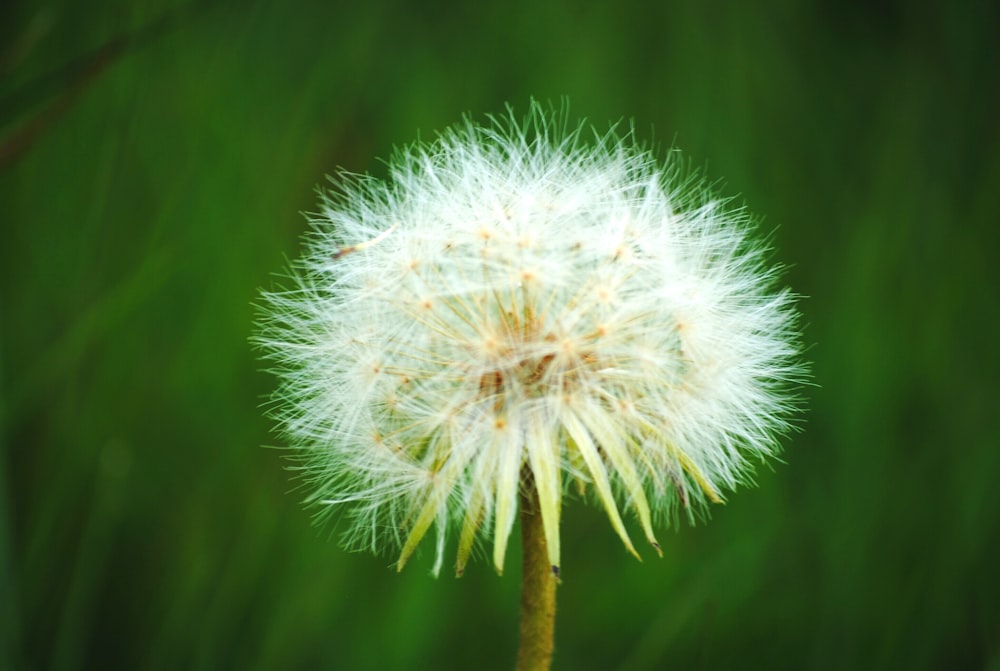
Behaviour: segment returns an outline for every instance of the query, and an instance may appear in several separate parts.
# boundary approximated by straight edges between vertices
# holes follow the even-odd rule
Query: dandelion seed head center
[[[526,319],[515,327],[499,334],[489,333],[483,336],[479,347],[471,348],[473,360],[468,368],[478,371],[478,394],[470,403],[477,403],[485,399],[491,399],[506,412],[516,411],[515,400],[535,398],[560,393],[587,375],[596,373],[600,367],[601,358],[597,355],[592,342],[584,342],[571,335],[558,336],[545,328],[541,321]]]

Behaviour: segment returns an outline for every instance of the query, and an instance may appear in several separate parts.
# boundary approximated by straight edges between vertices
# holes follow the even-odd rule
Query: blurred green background
[[[385,174],[377,157],[459,120],[539,99],[571,101],[571,114],[598,125],[634,117],[640,138],[677,148],[761,215],[801,302],[815,378],[803,431],[786,440],[785,459],[713,511],[711,523],[661,534],[666,557],[638,563],[625,553],[599,508],[572,503],[566,510],[556,669],[1000,669],[1000,444],[997,418],[1000,159],[998,12],[993,2],[575,3],[559,0],[477,3],[355,2],[77,3],[54,0],[7,5],[0,13],[0,418],[0,669],[505,669],[513,666],[519,582],[516,553],[504,578],[478,560],[461,580],[429,577],[430,551],[397,576],[388,557],[344,553],[333,529],[313,527],[286,459],[259,406],[274,385],[249,346],[256,296],[297,252],[316,185],[337,168]]]

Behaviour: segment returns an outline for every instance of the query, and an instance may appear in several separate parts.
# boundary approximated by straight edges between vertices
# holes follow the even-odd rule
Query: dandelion
[[[461,574],[479,541],[486,540],[497,572],[502,572],[515,519],[521,515],[526,557],[537,557],[529,595],[553,588],[560,564],[560,519],[564,498],[575,495],[598,502],[627,551],[637,556],[632,523],[658,554],[657,527],[700,512],[750,477],[754,465],[774,455],[797,404],[791,389],[802,377],[792,293],[775,288],[777,269],[766,264],[763,247],[749,238],[754,222],[746,212],[718,199],[674,158],[665,166],[627,134],[594,134],[534,104],[524,120],[510,113],[483,126],[467,121],[435,139],[399,151],[389,163],[389,180],[341,174],[335,191],[324,193],[303,258],[292,267],[290,288],[267,294],[259,341],[282,379],[272,412],[305,457],[304,470],[314,486],[311,501],[323,510],[347,513],[351,547],[397,550],[400,570],[427,536],[435,539],[435,574],[442,568],[450,537],[457,535],[456,572]]]

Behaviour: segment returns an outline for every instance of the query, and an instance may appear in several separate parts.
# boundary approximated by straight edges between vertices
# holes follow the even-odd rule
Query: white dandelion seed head
[[[551,564],[558,567],[560,502],[570,491],[591,491],[629,551],[635,552],[625,521],[632,517],[655,549],[654,523],[669,523],[684,509],[689,516],[747,479],[754,465],[774,454],[796,408],[795,384],[804,378],[792,293],[774,288],[777,272],[749,238],[753,223],[744,210],[729,207],[678,165],[675,154],[665,166],[627,135],[603,134],[587,143],[583,126],[568,128],[563,117],[534,104],[524,121],[511,114],[482,127],[468,120],[429,143],[415,144],[392,157],[388,181],[340,174],[337,191],[325,193],[302,259],[293,266],[289,288],[266,294],[258,340],[282,381],[272,408],[290,441],[302,450],[315,504],[350,516],[350,546],[400,549],[400,568],[431,529],[436,529],[438,571],[450,531],[458,534],[458,573],[481,537],[491,538],[494,566],[502,570],[522,486],[536,487]]]

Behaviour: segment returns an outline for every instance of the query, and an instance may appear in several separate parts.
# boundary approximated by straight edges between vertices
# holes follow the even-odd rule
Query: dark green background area
[[[385,174],[377,157],[459,120],[541,100],[570,99],[571,113],[599,126],[633,118],[640,139],[675,147],[761,216],[801,303],[814,378],[802,431],[787,439],[783,462],[760,470],[757,487],[733,493],[708,524],[660,533],[666,557],[638,562],[626,554],[600,509],[573,500],[566,506],[556,669],[1000,669],[1000,444],[997,420],[1000,152],[996,3],[769,3],[587,4],[562,1],[431,4],[386,1],[375,3],[218,2],[207,4],[29,2],[0,11],[0,507],[0,669],[507,669],[514,660],[519,579],[516,547],[501,578],[481,559],[461,579],[429,577],[431,551],[396,575],[389,556],[345,553],[332,529],[313,527],[287,460],[259,406],[275,384],[249,346],[256,296],[297,252],[316,185],[337,168]]]

